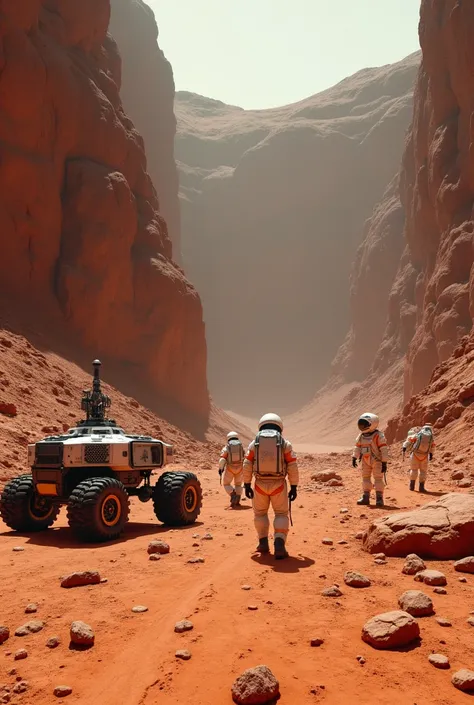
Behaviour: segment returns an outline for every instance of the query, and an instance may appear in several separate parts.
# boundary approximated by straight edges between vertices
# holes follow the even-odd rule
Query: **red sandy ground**
[[[294,508],[295,525],[290,538],[291,559],[279,563],[251,554],[256,543],[248,501],[240,511],[230,512],[216,472],[217,452],[209,450],[208,467],[199,469],[205,497],[199,524],[175,531],[162,528],[154,518],[151,505],[133,500],[130,524],[122,540],[108,545],[88,546],[77,544],[67,528],[63,511],[55,529],[29,537],[15,534],[0,524],[1,619],[12,631],[31,618],[23,613],[27,603],[36,602],[40,609],[33,617],[47,621],[43,632],[23,638],[12,636],[0,649],[0,684],[14,685],[15,677],[6,675],[13,668],[30,683],[26,694],[12,697],[13,704],[40,705],[57,702],[52,690],[59,684],[71,685],[74,692],[66,701],[83,705],[207,705],[231,703],[230,688],[235,677],[248,667],[267,663],[281,682],[282,704],[347,703],[390,705],[456,705],[467,698],[449,682],[455,669],[474,667],[473,631],[466,621],[474,604],[474,576],[460,583],[451,563],[427,564],[445,571],[448,579],[447,595],[432,595],[437,615],[452,619],[453,628],[441,628],[432,617],[420,619],[422,645],[407,652],[377,652],[360,640],[361,627],[372,615],[397,608],[397,597],[406,590],[421,587],[401,571],[403,559],[388,559],[387,565],[375,566],[373,557],[364,553],[354,536],[373,518],[396,508],[411,507],[426,500],[418,494],[408,492],[406,476],[398,460],[390,468],[386,510],[354,506],[359,493],[358,472],[351,469],[349,454],[301,456],[302,486]],[[68,649],[69,624],[79,618],[95,628],[96,645],[85,653]],[[74,570],[98,569],[108,583],[68,590],[59,587],[59,577]],[[344,477],[345,487],[318,491],[309,476],[316,468],[336,468]],[[343,575],[346,569],[357,569],[372,578],[372,587],[360,591],[344,586]],[[148,561],[147,546],[150,539],[159,537],[171,543],[171,553],[157,562]],[[428,487],[433,491],[454,489],[454,485],[444,476],[442,459],[438,460]],[[426,660],[431,652],[447,654],[451,661],[451,671],[436,670]],[[181,636],[173,633],[176,621],[191,618],[195,630]],[[340,585],[344,595],[338,599],[321,597],[321,590],[335,583]],[[193,535],[210,531],[214,538],[193,548]],[[176,661],[175,650],[187,648],[193,653],[191,662]],[[53,651],[45,647],[46,639],[57,634],[63,643]],[[25,661],[14,662],[13,653],[25,647],[29,655]],[[205,557],[205,564],[189,565],[186,561],[195,554]],[[130,609],[140,603],[150,608],[146,614],[133,614]],[[311,648],[309,641],[316,636],[326,640],[320,648]],[[341,523],[343,506],[350,509],[348,522]],[[321,544],[323,536],[335,540],[332,548]],[[366,665],[358,665],[357,655],[366,657]],[[24,552],[12,552],[14,546],[24,546]],[[245,583],[253,587],[249,592],[240,589]],[[248,605],[257,605],[258,611],[248,611]],[[344,538],[349,545],[336,544]]]

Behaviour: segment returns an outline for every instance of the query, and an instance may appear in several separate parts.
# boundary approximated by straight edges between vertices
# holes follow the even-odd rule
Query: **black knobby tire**
[[[71,529],[80,539],[89,542],[101,542],[116,539],[121,535],[128,520],[129,512],[129,497],[124,485],[116,479],[107,477],[98,477],[81,481],[70,495],[67,510],[68,522]]]
[[[200,483],[195,474],[188,472],[165,472],[159,479],[153,490],[153,502],[155,515],[160,521],[169,526],[181,526],[193,524],[199,516],[202,504],[202,489]]]
[[[36,494],[32,475],[22,475],[6,483],[0,498],[0,515],[5,524],[10,528],[20,532],[36,532],[45,530],[53,524],[59,513],[61,507],[49,499]]]

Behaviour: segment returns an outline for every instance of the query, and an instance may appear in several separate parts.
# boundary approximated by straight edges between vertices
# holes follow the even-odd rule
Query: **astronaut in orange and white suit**
[[[246,496],[253,500],[254,521],[259,540],[257,551],[264,553],[269,553],[268,533],[270,525],[268,513],[271,504],[274,512],[274,554],[276,559],[286,558],[288,554],[285,546],[289,530],[289,502],[296,500],[299,477],[297,458],[290,442],[282,438],[283,422],[278,415],[270,413],[263,416],[259,422],[259,432],[255,440],[251,442],[245,457],[243,469],[244,473],[243,477]],[[252,476],[255,476],[254,491],[251,487]],[[290,482],[290,492],[288,492],[286,477]]]

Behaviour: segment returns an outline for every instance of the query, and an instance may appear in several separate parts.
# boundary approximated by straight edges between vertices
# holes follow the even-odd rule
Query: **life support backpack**
[[[284,448],[285,442],[282,436],[278,431],[271,429],[264,429],[257,434],[255,441],[256,465],[256,475],[263,478],[277,478],[284,477],[285,473],[284,460]]]
[[[230,466],[241,466],[243,462],[244,456],[243,447],[241,442],[237,439],[232,439],[228,441],[228,457],[227,461]]]
[[[367,466],[372,466],[374,461],[381,462],[381,457],[376,441],[379,436],[379,432],[377,431],[368,434],[361,434],[359,439],[361,456]]]
[[[430,452],[432,446],[433,440],[433,434],[431,430],[424,428],[417,435],[416,441],[413,446],[413,452],[418,452],[426,454]]]

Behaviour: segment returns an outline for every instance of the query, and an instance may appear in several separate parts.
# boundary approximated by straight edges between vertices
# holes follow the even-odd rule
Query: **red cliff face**
[[[1,45],[0,100],[2,155],[0,162],[0,227],[2,250],[0,261],[0,297],[16,307],[29,308],[45,333],[74,339],[77,353],[86,352],[129,370],[130,383],[136,377],[147,381],[149,393],[161,402],[205,417],[209,410],[206,377],[206,355],[201,306],[198,295],[171,259],[171,244],[152,181],[147,173],[143,141],[124,111],[119,96],[121,62],[114,41],[107,35],[110,13],[110,0],[0,0],[0,37]]]
[[[176,130],[176,119],[174,113],[175,88],[172,68],[158,45],[158,29],[153,11],[141,0],[111,0],[111,18],[109,30],[117,43],[122,60],[121,97],[125,109],[144,139],[149,172],[159,196],[160,210],[167,224],[169,235],[173,245],[173,260],[181,263],[181,233],[178,173],[174,156],[174,142]]]

